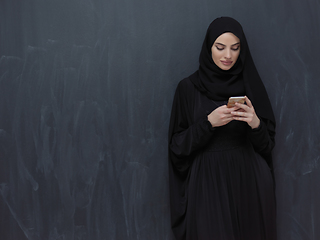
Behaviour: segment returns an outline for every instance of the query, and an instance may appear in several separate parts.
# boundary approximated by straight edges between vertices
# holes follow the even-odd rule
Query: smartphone
[[[243,96],[239,96],[237,97],[230,97],[228,101],[227,107],[229,108],[234,107],[236,102],[239,103],[240,103],[244,104],[245,102],[245,97]]]

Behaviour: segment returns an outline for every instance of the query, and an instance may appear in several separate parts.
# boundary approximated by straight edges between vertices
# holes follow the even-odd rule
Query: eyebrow
[[[230,46],[234,46],[240,44],[240,42],[239,42],[237,43],[236,43]],[[223,46],[227,46],[221,43],[215,43]]]

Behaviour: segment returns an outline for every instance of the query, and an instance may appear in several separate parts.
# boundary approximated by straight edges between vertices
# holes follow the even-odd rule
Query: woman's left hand
[[[233,119],[235,120],[247,122],[248,124],[252,129],[257,128],[258,128],[260,124],[260,120],[256,114],[253,106],[251,102],[247,96],[245,96],[245,100],[246,104],[236,103],[236,106],[240,109],[238,110],[230,113],[234,116]]]

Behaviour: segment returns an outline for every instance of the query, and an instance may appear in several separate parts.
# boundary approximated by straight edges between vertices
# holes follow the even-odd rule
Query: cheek
[[[214,50],[212,52],[212,58],[214,61],[220,59],[221,55],[222,54],[218,54],[220,53]]]
[[[236,61],[237,60],[240,54],[240,52],[237,52],[235,56]]]

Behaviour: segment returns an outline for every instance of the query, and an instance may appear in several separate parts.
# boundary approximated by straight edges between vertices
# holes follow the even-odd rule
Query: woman
[[[169,132],[169,172],[172,228],[177,240],[183,239],[196,240],[276,240],[276,210],[273,176],[271,171],[272,167],[271,152],[274,146],[275,128],[275,120],[268,96],[253,62],[241,25],[234,19],[227,17],[222,17],[213,21],[208,28],[199,59],[200,65],[198,71],[180,82],[176,90],[172,109]],[[246,96],[245,100],[246,104],[238,104],[230,109],[226,105],[229,97]]]

